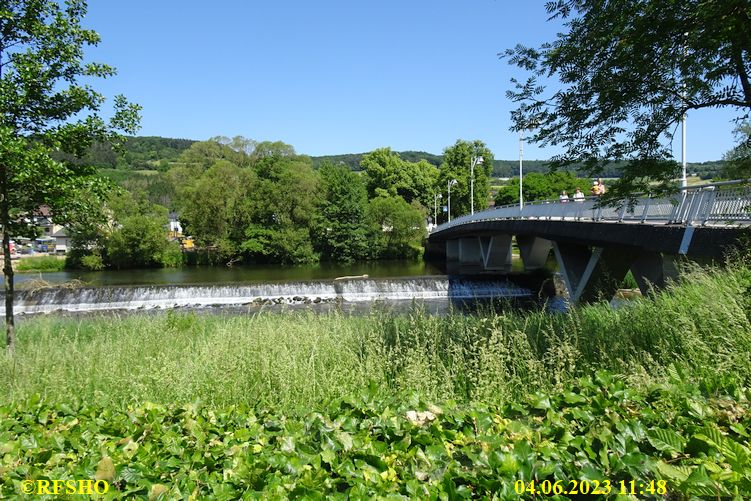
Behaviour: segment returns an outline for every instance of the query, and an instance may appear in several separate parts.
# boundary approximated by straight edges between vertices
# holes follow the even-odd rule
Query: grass
[[[428,499],[547,497],[542,482],[568,489],[585,482],[613,487],[603,498],[744,499],[751,498],[751,356],[751,268],[737,265],[728,269],[687,269],[682,282],[655,296],[616,310],[604,304],[579,307],[568,314],[526,313],[430,316],[416,308],[411,314],[394,316],[375,310],[368,316],[305,313],[228,316],[185,314],[25,318],[19,322],[17,353],[0,355],[0,498],[18,496],[26,479],[95,479],[110,482],[109,499],[351,498]],[[629,492],[630,481],[653,491]]]
[[[20,401],[36,393],[50,401],[68,401],[73,398],[115,403],[170,402],[199,402],[214,406],[241,404],[257,407],[268,406],[289,414],[323,408],[329,401],[361,391],[373,383],[385,397],[413,392],[426,399],[503,403],[537,391],[559,391],[576,379],[600,369],[626,376],[633,386],[661,381],[671,366],[713,389],[729,384],[748,385],[751,377],[751,326],[748,288],[751,274],[745,267],[726,271],[691,270],[683,282],[652,299],[635,300],[630,307],[614,310],[605,304],[581,307],[566,315],[539,312],[526,314],[429,316],[418,309],[408,315],[395,316],[375,311],[370,316],[320,315],[313,313],[266,314],[251,316],[221,316],[174,313],[152,316],[137,315],[67,318],[51,316],[25,319],[19,323],[17,355],[0,357],[0,402]]]
[[[54,256],[33,256],[21,258],[17,263],[16,272],[51,272],[62,271],[65,267],[65,259]]]

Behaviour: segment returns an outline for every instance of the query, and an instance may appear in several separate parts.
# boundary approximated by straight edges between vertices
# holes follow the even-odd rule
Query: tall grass
[[[21,272],[47,272],[62,271],[65,266],[65,259],[55,256],[35,256],[22,258],[18,261],[16,271]]]
[[[567,314],[531,313],[431,316],[416,309],[408,315],[391,315],[376,311],[366,316],[302,313],[220,316],[177,313],[73,318],[39,317],[20,321],[16,355],[0,355],[0,401],[23,400],[36,393],[51,401],[87,400],[110,404],[150,401],[162,403],[200,401],[211,406],[244,403],[295,413],[320,408],[332,399],[356,393],[371,385],[387,396],[414,393],[433,400],[504,402],[536,390],[559,391],[580,376],[602,368],[627,376],[633,385],[661,380],[670,371],[680,371],[712,391],[751,383],[751,270],[738,266],[727,271],[690,269],[682,282],[652,299],[636,300],[630,306],[615,310],[604,304],[580,307]]]

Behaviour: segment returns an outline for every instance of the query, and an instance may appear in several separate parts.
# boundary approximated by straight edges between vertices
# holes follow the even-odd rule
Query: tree
[[[571,172],[562,171],[543,173],[534,172],[524,175],[522,189],[525,202],[530,201],[557,199],[562,191],[566,191],[571,198],[576,190],[577,186],[584,192],[588,192],[588,180],[576,178]],[[501,188],[496,195],[495,200],[496,206],[512,204],[518,204],[519,198],[519,177],[511,178],[508,185]]]
[[[471,187],[471,163],[473,157],[483,157],[483,162],[476,165],[474,169],[474,205],[476,211],[484,210],[488,205],[490,186],[490,175],[493,163],[493,154],[482,141],[476,140],[472,142],[458,139],[454,145],[445,149],[438,182],[438,189],[446,198],[447,183],[454,178],[458,183],[451,188],[451,216],[455,217],[465,214],[469,214],[471,209],[470,197]]]
[[[180,216],[188,233],[193,235],[200,246],[208,246],[217,248],[220,259],[230,260],[240,255],[240,244],[244,236],[245,229],[251,222],[252,213],[249,197],[257,185],[257,178],[252,169],[239,167],[225,160],[219,160],[202,174],[198,179],[190,181],[183,189],[180,207]]]
[[[367,220],[367,193],[361,175],[353,172],[346,166],[325,163],[319,170],[323,195],[316,214],[313,219],[314,240],[323,260],[349,263],[358,260],[366,259],[370,253],[369,236],[371,232]]]
[[[72,240],[71,249],[67,257],[66,266],[77,268],[94,269],[102,269],[106,266],[118,269],[152,267],[165,267],[179,266],[184,262],[179,243],[167,241],[168,210],[164,207],[150,202],[141,194],[132,194],[126,190],[116,189],[111,192],[105,205],[98,211],[89,211],[85,214],[76,217],[74,223],[70,228]]]
[[[179,161],[195,173],[200,173],[206,170],[220,160],[224,160],[239,166],[246,166],[250,163],[248,157],[243,151],[239,151],[230,146],[231,141],[228,140],[228,144],[221,143],[216,140],[209,140],[194,143],[180,155]]]
[[[735,133],[738,143],[735,147],[724,155],[723,159],[726,163],[726,167],[723,170],[723,175],[729,178],[738,178],[751,179],[751,122],[745,121],[736,126]]]
[[[171,266],[179,266],[182,262],[182,254],[178,243],[167,241],[168,212],[166,208],[150,202],[144,198],[135,197],[126,191],[111,198],[109,205],[114,223],[105,236],[103,244],[104,263],[117,269]]]
[[[424,208],[417,203],[409,204],[400,196],[381,195],[371,200],[368,207],[368,215],[376,235],[376,248],[380,258],[393,259],[413,259],[419,257],[423,251],[422,242],[426,233]]]
[[[107,77],[116,73],[112,67],[102,64],[84,62],[84,48],[99,43],[99,35],[80,26],[86,11],[86,0],[69,0],[63,5],[54,0],[17,0],[0,5],[0,215],[4,261],[6,318],[6,346],[12,352],[15,342],[13,307],[14,293],[10,246],[11,236],[35,236],[33,216],[41,205],[49,205],[57,222],[64,222],[86,200],[97,200],[97,196],[80,199],[75,195],[83,190],[98,196],[105,192],[104,184],[96,180],[94,168],[74,165],[53,158],[52,153],[60,152],[82,157],[96,139],[103,142],[116,140],[114,133],[120,131],[135,133],[138,121],[138,107],[130,104],[121,95],[115,98],[115,111],[108,123],[97,115],[105,98],[81,80],[95,77]]]
[[[257,185],[250,199],[251,223],[245,230],[245,238],[241,246],[247,256],[255,260],[298,264],[318,261],[318,256],[314,250],[310,235],[312,219],[320,196],[318,175],[312,168],[310,158],[294,156],[292,147],[281,143],[270,143],[264,146],[261,142],[263,153],[256,149],[259,154],[255,159],[254,169],[258,177]]]
[[[658,180],[668,190],[679,169],[672,156],[670,142],[681,118],[687,111],[712,107],[732,107],[747,115],[751,104],[751,5],[748,0],[707,1],[703,0],[602,1],[596,0],[558,0],[546,3],[551,19],[562,18],[568,30],[559,32],[556,40],[537,49],[520,46],[504,52],[510,63],[532,73],[525,82],[516,82],[516,89],[506,94],[520,106],[512,113],[515,130],[534,129],[530,140],[543,146],[560,146],[564,151],[552,158],[552,168],[581,163],[590,175],[598,175],[609,162],[626,161],[621,178],[610,190],[612,197],[648,189],[650,179]],[[557,76],[561,87],[550,91],[544,79]]]
[[[380,195],[400,196],[409,203],[417,201],[427,208],[431,205],[438,175],[438,169],[427,161],[409,162],[404,160],[389,148],[380,148],[363,156],[361,164],[367,175],[366,181],[369,197],[373,198]]]

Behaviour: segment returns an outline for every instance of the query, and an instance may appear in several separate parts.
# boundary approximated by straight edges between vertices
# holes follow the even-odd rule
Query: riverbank
[[[43,273],[60,272],[65,269],[65,256],[45,255],[36,255],[32,256],[22,256],[17,259],[12,259],[12,265],[15,272],[20,273]]]
[[[10,493],[28,465],[50,478],[64,470],[91,478],[112,461],[110,479],[120,490],[147,496],[153,489],[201,497],[225,488],[231,497],[256,492],[284,497],[339,492],[356,497],[392,494],[413,497],[501,492],[513,497],[515,481],[540,489],[543,479],[571,488],[571,480],[609,481],[614,493],[630,481],[677,496],[751,496],[748,437],[751,432],[751,269],[735,267],[725,270],[689,270],[682,283],[650,299],[635,299],[629,307],[614,310],[603,304],[576,308],[568,314],[526,313],[430,316],[418,311],[393,316],[375,310],[367,317],[303,312],[281,315],[221,316],[169,313],[163,315],[89,318],[38,317],[19,323],[17,355],[0,358],[0,430],[10,446],[3,493]],[[35,437],[34,453],[23,452],[28,437]],[[80,444],[71,455],[70,440]]]

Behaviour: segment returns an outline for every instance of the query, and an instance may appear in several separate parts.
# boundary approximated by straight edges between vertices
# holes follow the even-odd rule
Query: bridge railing
[[[637,197],[614,206],[600,205],[598,197],[587,197],[580,199],[535,201],[526,203],[521,210],[518,205],[506,205],[489,209],[470,215],[460,216],[435,228],[435,233],[452,227],[468,223],[506,219],[535,219],[645,223],[660,224],[699,225],[715,224],[732,225],[751,225],[751,179],[722,182],[684,188],[672,196],[657,198],[646,196]]]

